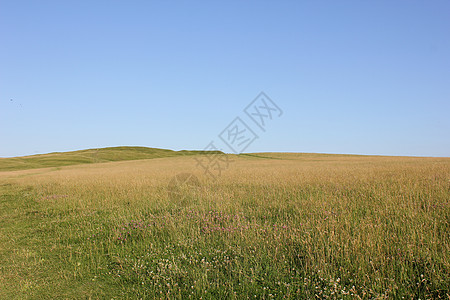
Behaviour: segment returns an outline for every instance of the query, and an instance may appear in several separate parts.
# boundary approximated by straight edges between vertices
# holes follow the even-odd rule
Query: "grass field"
[[[205,151],[176,151],[164,149],[141,147],[109,147],[107,148],[92,149],[67,152],[59,152],[21,157],[5,158],[0,158],[0,171],[6,171],[30,169],[67,166],[72,165],[96,163],[117,161],[132,160],[146,159],[178,156],[183,155],[198,155]],[[216,153],[220,151],[212,151],[209,153]]]
[[[93,158],[93,150],[85,150],[85,160],[73,159],[76,163],[65,163],[74,153],[53,154],[51,161],[33,161],[36,157],[0,160],[0,287],[0,299],[85,298],[132,299],[139,298],[188,299],[283,299],[382,299],[386,298],[425,299],[450,299],[450,159],[309,154],[265,153],[229,156],[233,162],[217,181],[205,176],[192,157],[200,155],[192,151],[185,155],[167,150],[155,151],[156,155],[125,148],[113,149],[115,159],[100,156]],[[175,175],[188,172],[194,174],[199,184],[179,186],[179,193],[169,193],[168,184]]]

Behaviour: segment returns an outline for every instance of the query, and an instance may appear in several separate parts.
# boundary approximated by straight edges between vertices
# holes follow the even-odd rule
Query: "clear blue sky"
[[[243,110],[262,90],[271,97],[285,113],[270,123],[265,133],[254,127],[259,137],[245,152],[275,151],[404,155],[450,156],[450,1],[311,1],[44,1],[0,0],[0,157],[121,145],[137,145],[174,149],[202,149],[212,140],[238,115],[246,121]]]

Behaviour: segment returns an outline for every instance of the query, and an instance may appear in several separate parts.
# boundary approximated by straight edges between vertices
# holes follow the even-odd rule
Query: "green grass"
[[[40,173],[25,170],[0,173],[0,299],[80,298],[107,299],[161,298],[166,299],[266,299],[277,298],[300,299],[385,299],[449,299],[450,292],[450,158],[410,158],[266,153],[251,155],[231,156],[233,162],[217,181],[208,179],[190,156],[163,157],[152,159],[69,166]],[[182,172],[191,172],[199,178],[200,186],[180,186],[182,199],[170,198],[167,187],[172,177]]]
[[[68,152],[57,152],[53,153],[11,158],[0,158],[0,171],[6,171],[32,169],[40,168],[55,167],[83,164],[130,160],[148,159],[179,156],[182,155],[194,155],[203,153],[203,151],[176,151],[156,148],[138,147],[109,147],[107,148],[91,149]],[[209,152],[214,154],[214,151]]]

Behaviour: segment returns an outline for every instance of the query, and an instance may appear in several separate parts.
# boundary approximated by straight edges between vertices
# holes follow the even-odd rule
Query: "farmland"
[[[435,298],[450,299],[450,158],[394,157],[292,153],[264,153],[241,155],[227,155],[231,162],[228,168],[215,180],[205,175],[194,159],[202,153],[136,149],[130,147],[96,151],[92,150],[76,154],[67,153],[53,154],[53,158],[0,159],[0,298],[113,298],[214,299],[329,298],[334,299]],[[167,184],[178,174],[188,172],[198,180],[198,184],[177,186],[177,193],[173,194]]]

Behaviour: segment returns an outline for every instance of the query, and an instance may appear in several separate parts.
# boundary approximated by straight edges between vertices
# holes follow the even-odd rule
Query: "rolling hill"
[[[112,147],[64,152],[56,152],[52,153],[10,158],[0,158],[0,171],[7,171],[31,169],[51,167],[56,167],[83,164],[97,163],[117,161],[148,159],[201,154],[205,151],[193,151],[185,150],[177,151],[165,149],[142,147],[132,147],[123,146],[119,147]],[[207,153],[218,153],[221,151],[211,151]]]

